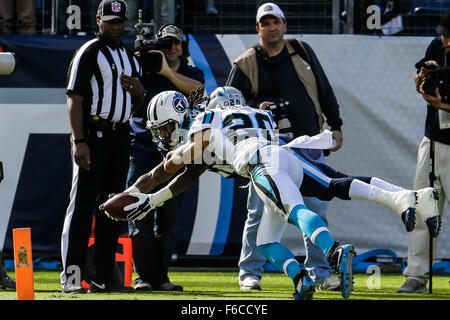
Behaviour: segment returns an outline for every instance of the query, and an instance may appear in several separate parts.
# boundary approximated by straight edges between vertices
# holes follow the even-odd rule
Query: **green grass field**
[[[259,299],[270,300],[292,300],[293,286],[291,280],[283,274],[276,272],[266,272],[262,280],[263,290],[246,292],[239,289],[237,277],[237,271],[224,271],[220,272],[212,271],[171,271],[169,275],[172,281],[185,287],[183,292],[156,292],[125,294],[88,294],[72,295],[62,294],[59,282],[59,271],[34,271],[35,289],[35,300],[164,300],[255,300]],[[401,274],[381,274],[379,281],[379,289],[377,283],[372,281],[371,274],[355,274],[355,284],[353,293],[350,299],[359,300],[450,300],[450,275],[435,275],[433,279],[433,294],[396,294],[396,289],[403,284],[404,278]],[[343,300],[339,292],[326,292],[322,291],[314,293],[314,300]],[[0,300],[16,300],[16,292],[12,290],[0,290]],[[8,271],[9,275],[14,279],[14,272]]]

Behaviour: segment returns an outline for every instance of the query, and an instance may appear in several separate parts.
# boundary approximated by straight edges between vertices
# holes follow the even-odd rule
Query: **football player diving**
[[[273,264],[293,280],[295,289],[294,298],[299,300],[312,299],[315,289],[313,281],[296,260],[292,252],[279,242],[288,223],[297,227],[311,239],[326,255],[331,266],[337,273],[341,282],[341,294],[345,299],[350,296],[353,287],[352,260],[356,253],[351,244],[340,245],[335,242],[323,220],[303,204],[303,196],[314,197],[327,201],[335,197],[345,200],[358,199],[367,200],[389,207],[402,219],[407,231],[413,231],[417,212],[427,225],[431,234],[439,234],[439,224],[435,189],[427,188],[415,191],[401,188],[375,177],[359,177],[346,175],[326,165],[306,159],[292,150],[296,148],[315,148],[332,149],[331,131],[312,137],[302,136],[285,145],[276,134],[276,125],[269,111],[254,109],[242,104],[236,104],[234,100],[245,102],[236,88],[220,87],[212,93],[206,110],[194,118],[190,116],[188,100],[181,93],[167,90],[155,96],[149,104],[147,128],[152,131],[154,139],[174,147],[157,167],[139,178],[126,192],[139,199],[136,203],[127,206],[123,209],[130,212],[128,219],[141,219],[153,209],[174,196],[184,191],[206,170],[219,166],[231,168],[234,173],[249,179],[254,185],[265,206],[257,237],[258,250]],[[169,184],[155,193],[149,193],[162,183],[170,180]],[[227,97],[235,97],[231,104]]]

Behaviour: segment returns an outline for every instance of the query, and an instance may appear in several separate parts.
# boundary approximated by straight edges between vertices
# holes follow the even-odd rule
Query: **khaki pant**
[[[36,0],[1,0],[0,9],[0,34],[11,34],[13,30],[13,26],[17,23],[17,29],[18,33],[23,34],[34,34],[36,31]],[[17,19],[18,20],[14,21],[15,6],[17,13]]]
[[[428,230],[424,222],[417,215],[415,228],[410,235],[410,242],[408,250],[408,255],[407,266],[402,274],[408,277],[412,277],[425,283],[428,279],[429,263],[429,235]],[[450,204],[450,145],[435,142],[435,175],[437,178],[434,182],[434,187],[439,191],[439,211],[442,216],[445,203],[445,198]],[[424,137],[419,147],[414,187],[415,190],[430,186],[429,175],[430,169],[429,165],[430,153],[430,140]],[[433,257],[435,254],[436,246],[438,237],[434,239],[433,250],[434,248]]]

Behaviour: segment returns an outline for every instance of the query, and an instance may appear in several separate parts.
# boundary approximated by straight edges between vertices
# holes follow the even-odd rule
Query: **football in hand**
[[[118,220],[127,220],[127,215],[133,211],[125,211],[124,208],[128,205],[138,201],[138,198],[130,196],[128,192],[123,192],[118,194],[117,194],[104,203],[104,210],[112,217]]]

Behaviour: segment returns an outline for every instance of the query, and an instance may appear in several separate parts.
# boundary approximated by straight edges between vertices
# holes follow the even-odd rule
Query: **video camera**
[[[423,67],[432,70],[425,78],[422,88],[425,93],[431,96],[435,96],[435,91],[437,87],[440,95],[444,97],[450,94],[450,67],[438,67],[435,65],[427,65],[421,61],[415,64],[415,68],[419,69]]]
[[[136,39],[134,43],[135,49],[140,53],[139,57],[139,61],[142,67],[143,74],[152,74],[161,70],[162,64],[162,57],[160,53],[148,52],[152,50],[160,50],[164,48],[170,48],[172,45],[172,40],[167,38],[158,38],[155,32],[155,25],[153,21],[149,23],[143,23],[142,16],[142,9],[139,9],[138,14],[138,22],[135,26],[136,32]]]
[[[267,109],[271,111],[274,117],[274,119],[277,124],[280,133],[293,137],[293,135],[291,123],[288,117],[287,107],[290,103],[289,101],[281,99],[278,99],[276,102],[268,106],[267,105]]]

